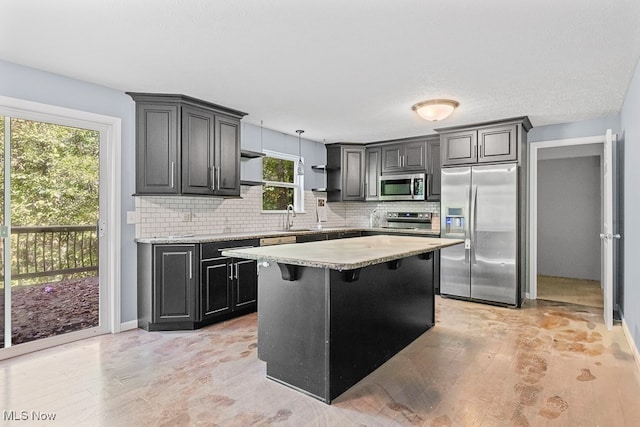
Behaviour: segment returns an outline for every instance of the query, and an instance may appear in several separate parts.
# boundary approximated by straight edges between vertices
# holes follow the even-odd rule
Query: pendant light
[[[298,133],[299,151],[299,158],[297,170],[297,175],[304,175],[304,164],[301,157],[301,134],[304,133],[304,130],[296,130],[296,133]]]

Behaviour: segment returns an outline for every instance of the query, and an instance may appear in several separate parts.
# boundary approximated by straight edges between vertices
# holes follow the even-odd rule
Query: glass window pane
[[[265,185],[263,188],[263,210],[285,210],[288,204],[294,204],[294,198],[295,190],[292,188],[278,187]]]
[[[263,165],[263,180],[268,181],[294,183],[294,161],[281,159],[270,157],[265,157],[262,159]]]

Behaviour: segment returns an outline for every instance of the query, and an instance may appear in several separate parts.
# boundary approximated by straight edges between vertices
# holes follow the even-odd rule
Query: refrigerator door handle
[[[470,229],[471,251],[471,263],[475,264],[476,237],[477,205],[477,195],[478,189],[476,184],[472,188],[473,196],[472,194],[471,202],[470,223],[469,225]]]
[[[465,240],[464,244],[465,252],[465,264],[469,264],[470,260],[471,239],[469,225],[471,218],[470,210],[471,188],[469,185],[465,186],[466,204],[465,208],[466,212],[464,220],[465,220],[464,226]]]

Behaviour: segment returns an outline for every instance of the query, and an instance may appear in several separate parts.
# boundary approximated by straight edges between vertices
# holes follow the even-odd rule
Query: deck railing
[[[11,279],[23,279],[93,271],[98,271],[98,243],[95,225],[83,225],[79,226],[23,226],[11,228],[11,246],[12,250]],[[0,244],[0,279],[4,280],[4,246]]]

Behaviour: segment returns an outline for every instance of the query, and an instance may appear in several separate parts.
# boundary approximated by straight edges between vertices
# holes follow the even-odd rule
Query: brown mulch
[[[99,320],[99,290],[97,277],[77,279],[67,279],[63,281],[23,286],[15,286],[11,288],[12,314],[12,345],[98,326]],[[4,347],[4,289],[0,289],[0,348]]]

